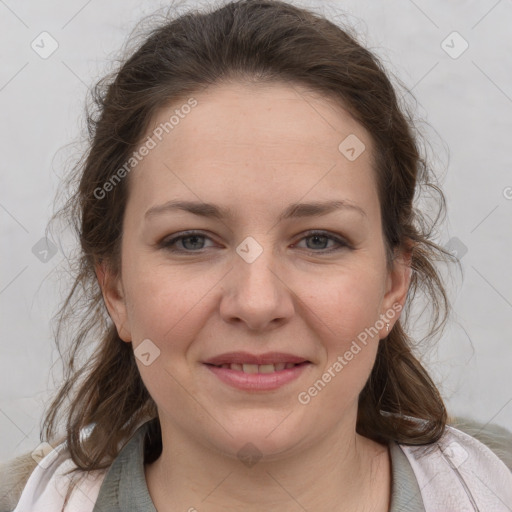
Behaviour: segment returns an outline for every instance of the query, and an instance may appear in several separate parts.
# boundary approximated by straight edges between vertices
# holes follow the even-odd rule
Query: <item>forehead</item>
[[[278,157],[282,154],[287,154],[289,143],[301,145],[304,149],[298,156],[313,160],[321,154],[326,159],[339,154],[338,144],[345,136],[358,133],[361,138],[368,138],[364,128],[337,102],[331,98],[296,84],[276,82],[267,84],[224,83],[212,86],[194,95],[197,105],[190,113],[179,120],[179,124],[172,128],[171,137],[176,144],[175,158],[190,156],[190,146],[206,150],[209,145],[223,144],[229,145],[235,157],[240,154],[245,158],[249,152],[254,155],[261,154],[264,146],[266,155],[271,147],[270,157]],[[183,100],[159,111],[153,121],[153,127],[164,125],[174,110],[179,111],[187,102]]]
[[[285,196],[297,200],[309,191],[317,199],[321,199],[337,190],[349,196],[370,194],[375,199],[375,185],[371,162],[372,144],[369,134],[338,102],[295,84],[278,83],[266,84],[229,83],[215,85],[191,96],[197,104],[192,108],[184,108],[189,102],[185,99],[160,110],[155,116],[145,137],[152,137],[156,144],[137,166],[130,178],[130,197],[141,207],[146,204],[166,201],[186,194],[190,199],[215,200],[222,197],[264,203],[270,201],[282,202]],[[356,159],[350,159],[343,153],[345,140],[356,143],[358,152],[365,148]],[[159,141],[153,134],[163,127],[164,131]]]

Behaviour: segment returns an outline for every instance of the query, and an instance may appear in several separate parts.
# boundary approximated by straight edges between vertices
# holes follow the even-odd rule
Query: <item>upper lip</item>
[[[221,354],[204,361],[205,364],[219,365],[226,364],[252,364],[261,365],[277,363],[293,363],[297,364],[310,361],[302,357],[286,353],[276,352],[269,352],[261,354],[253,354],[246,352],[230,352],[228,353]]]

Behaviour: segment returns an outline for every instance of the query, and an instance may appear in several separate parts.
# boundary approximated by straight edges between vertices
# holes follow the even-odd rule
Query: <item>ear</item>
[[[114,276],[108,265],[103,261],[95,263],[95,271],[102,293],[105,305],[111,318],[115,325],[119,336],[124,342],[132,342],[131,332],[129,326],[126,303],[121,281],[118,276]]]
[[[381,314],[381,318],[387,323],[389,323],[389,331],[385,327],[382,337],[386,337],[399,317],[402,310],[405,304],[410,284],[412,272],[411,264],[412,260],[412,247],[408,247],[395,250],[394,258],[389,269],[386,284],[386,290],[383,301]]]

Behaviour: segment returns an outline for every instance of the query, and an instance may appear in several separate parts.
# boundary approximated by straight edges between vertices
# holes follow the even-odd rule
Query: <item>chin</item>
[[[261,413],[250,415],[228,422],[223,422],[223,426],[230,435],[226,435],[221,439],[214,440],[210,435],[206,437],[214,443],[216,450],[232,457],[241,459],[248,458],[275,460],[290,454],[305,442],[306,433],[301,431],[303,427],[292,420],[293,414],[288,418],[283,412],[279,414],[268,414],[263,418]]]

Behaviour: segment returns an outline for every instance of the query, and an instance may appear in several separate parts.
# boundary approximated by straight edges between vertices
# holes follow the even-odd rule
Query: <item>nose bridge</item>
[[[264,245],[252,237],[247,237],[237,246],[234,261],[234,268],[229,274],[229,282],[227,292],[223,300],[221,311],[226,320],[238,319],[243,321],[251,328],[262,328],[276,320],[288,318],[293,314],[293,302],[289,291],[280,275],[278,257],[272,247],[268,236]]]
[[[279,291],[275,288],[279,287],[277,278],[275,274],[276,258],[268,236],[265,240],[265,247],[252,237],[246,237],[239,245],[236,250],[239,260],[235,260],[236,278],[238,283],[237,292],[247,294],[246,300],[251,298],[255,304],[263,300],[269,304],[276,300]],[[261,241],[263,237],[259,237]]]

